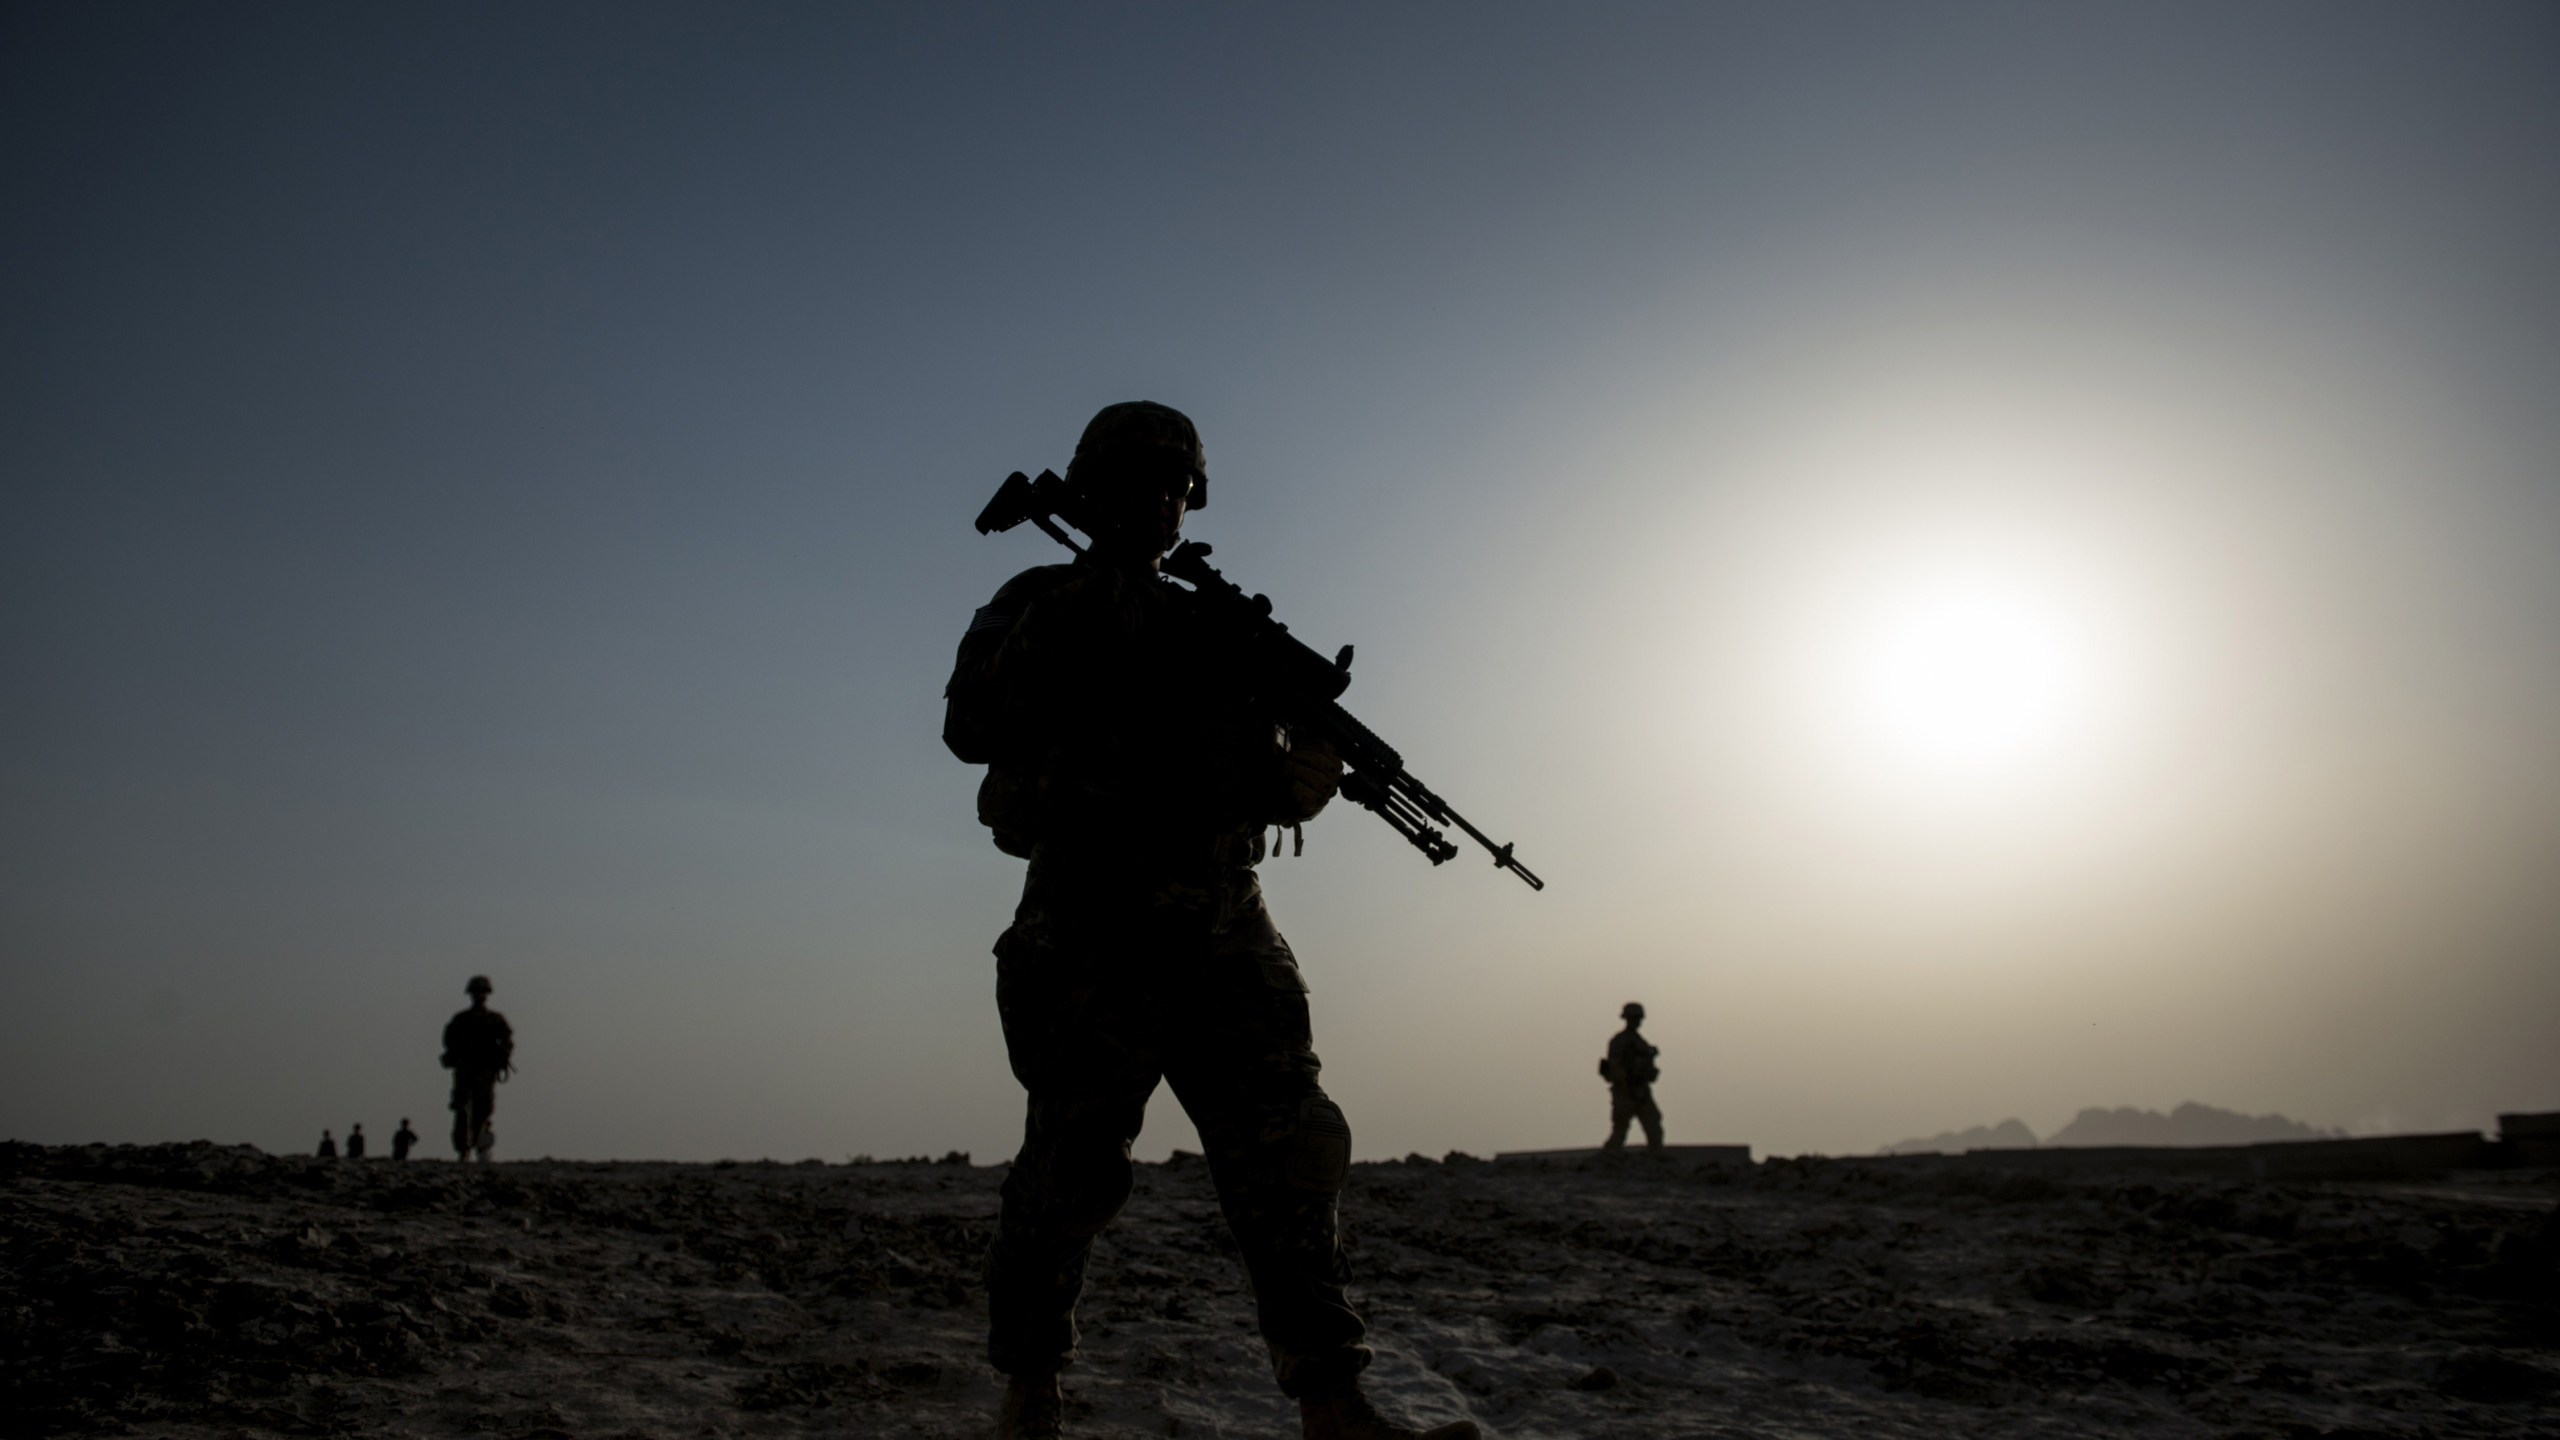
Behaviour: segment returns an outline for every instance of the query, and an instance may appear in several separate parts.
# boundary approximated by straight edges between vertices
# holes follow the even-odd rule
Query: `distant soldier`
[[[316,1152],[316,1158],[334,1159],[339,1158],[339,1150],[332,1131],[325,1128]]]
[[[347,1159],[363,1159],[366,1152],[366,1140],[360,1123],[351,1124],[350,1134],[347,1138],[344,1152]]]
[[[1651,1095],[1651,1084],[1658,1078],[1657,1049],[1637,1033],[1646,1013],[1641,1003],[1630,1002],[1621,1009],[1625,1027],[1611,1038],[1598,1072],[1610,1085],[1612,1130],[1604,1148],[1611,1152],[1623,1151],[1631,1122],[1641,1122],[1649,1149],[1659,1150],[1663,1144],[1663,1131],[1660,1113]]]
[[[392,1137],[393,1157],[395,1161],[405,1161],[420,1137],[411,1127],[409,1119],[403,1116],[399,1128]]]
[[[486,1005],[493,986],[485,976],[473,976],[466,985],[471,1007],[455,1015],[444,1028],[441,1064],[454,1072],[450,1105],[455,1117],[452,1141],[458,1160],[467,1160],[474,1152],[486,1164],[495,1140],[490,1124],[496,1084],[510,1071],[513,1045],[512,1029],[504,1017]]]

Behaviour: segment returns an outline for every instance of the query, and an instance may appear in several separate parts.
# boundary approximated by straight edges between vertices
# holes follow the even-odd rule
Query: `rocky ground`
[[[1346,1198],[1347,1231],[1381,1350],[1372,1388],[1422,1418],[1471,1414],[1499,1437],[2135,1436],[2420,1437],[2560,1435],[2560,1183],[2548,1172],[2467,1175],[2428,1185],[2305,1185],[1983,1173],[1945,1166],[1806,1161],[1693,1172],[1627,1160],[1550,1168],[1420,1159],[1359,1167]],[[982,1435],[997,1390],[979,1358],[985,1306],[977,1277],[1002,1171],[959,1164],[780,1165],[332,1163],[211,1146],[45,1148],[0,1147],[0,1406],[8,1435],[672,1437]],[[1274,1394],[1202,1164],[1180,1157],[1143,1170],[1137,1197],[1097,1254],[1084,1365],[1070,1374],[1071,1435],[1293,1435],[1292,1414]]]

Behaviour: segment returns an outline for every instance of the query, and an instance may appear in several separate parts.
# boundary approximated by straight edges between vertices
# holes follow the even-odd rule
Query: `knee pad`
[[[1278,1149],[1279,1170],[1283,1182],[1295,1189],[1338,1194],[1345,1182],[1351,1157],[1351,1136],[1345,1116],[1335,1103],[1320,1093],[1304,1098]]]

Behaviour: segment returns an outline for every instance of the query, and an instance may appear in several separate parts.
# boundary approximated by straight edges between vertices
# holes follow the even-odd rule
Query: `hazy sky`
[[[2048,1133],[2083,1105],[2208,1103],[2358,1129],[2471,1127],[2560,1097],[2560,9],[2537,5],[1794,5],[9,7],[0,21],[0,1135],[53,1142],[207,1137],[296,1150],[346,1122],[444,1128],[436,1032],[479,970],[520,1032],[522,1073],[500,1096],[501,1154],[698,1157],[1010,1152],[1020,1131],[987,955],[1020,881],[972,819],[977,774],[941,749],[939,688],[971,608],[1054,546],[968,525],[1006,471],[1060,465],[1095,407],[1143,395],[1202,425],[1217,497],[1191,531],[1319,648],[1358,643],[1351,707],[1551,882],[1536,895],[1470,854],[1436,871],[1363,812],[1330,812],[1265,880],[1313,984],[1319,1049],[1366,1157],[1593,1143],[1607,1119],[1594,1062],[1624,999],[1649,1004],[1673,1138],[1836,1153],[2013,1115]],[[1141,1152],[1197,1143],[1161,1092]]]

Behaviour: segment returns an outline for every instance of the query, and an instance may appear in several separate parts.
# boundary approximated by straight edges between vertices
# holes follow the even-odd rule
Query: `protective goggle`
[[[1189,498],[1206,480],[1186,458],[1169,451],[1157,451],[1132,457],[1113,468],[1108,484],[1115,489],[1168,498]]]

